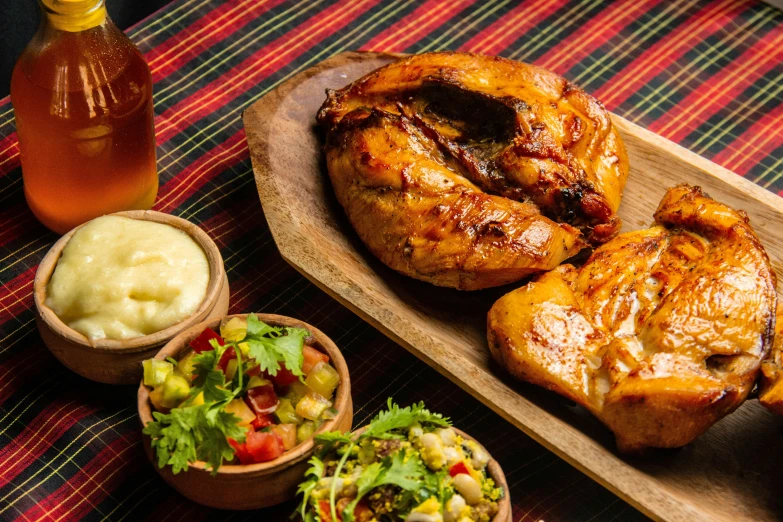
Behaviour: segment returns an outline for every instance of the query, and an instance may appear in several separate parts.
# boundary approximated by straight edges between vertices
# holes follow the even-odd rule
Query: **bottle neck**
[[[80,32],[101,25],[107,18],[105,0],[39,0],[39,4],[46,19],[56,29],[69,32]]]

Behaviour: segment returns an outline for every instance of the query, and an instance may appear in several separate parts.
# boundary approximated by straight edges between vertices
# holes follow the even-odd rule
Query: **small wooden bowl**
[[[36,323],[42,339],[54,356],[70,369],[82,376],[95,381],[111,384],[133,384],[139,381],[142,375],[141,361],[152,357],[165,344],[179,333],[204,320],[224,316],[228,311],[229,287],[220,253],[216,245],[206,233],[194,224],[175,216],[154,211],[125,211],[111,215],[166,224],[182,230],[192,237],[206,254],[210,270],[210,278],[204,300],[192,315],[181,322],[153,334],[122,340],[92,340],[69,327],[45,304],[48,284],[67,243],[78,227],[67,233],[52,246],[38,267],[34,282],[34,299],[36,310]]]
[[[466,440],[472,440],[485,450],[490,456],[490,460],[487,465],[487,475],[492,478],[496,485],[501,488],[504,494],[502,498],[498,501],[498,511],[491,522],[511,522],[512,518],[512,511],[508,486],[503,470],[499,464],[491,455],[481,443],[463,431],[453,426],[451,428],[460,436]],[[364,432],[368,426],[364,426],[352,432],[352,436],[357,436]]]
[[[238,510],[255,509],[279,504],[295,497],[297,488],[303,479],[314,448],[313,439],[301,443],[274,460],[263,463],[244,465],[222,465],[214,476],[202,461],[191,464],[187,470],[174,475],[168,465],[162,469],[158,467],[149,436],[143,434],[143,444],[148,457],[164,480],[189,499],[206,506],[222,509]],[[330,356],[331,360],[341,379],[336,392],[334,406],[338,411],[337,417],[323,423],[316,432],[333,431],[347,431],[351,429],[353,418],[353,407],[348,369],[342,354],[329,337],[315,327],[301,321],[280,315],[256,314],[259,319],[273,326],[301,327],[308,330],[319,348]],[[221,319],[212,319],[190,328],[170,341],[154,358],[162,360],[169,356],[178,359],[190,351],[189,343],[208,327],[218,329]],[[138,392],[138,409],[142,427],[153,420],[148,388],[141,383]],[[248,313],[225,317],[247,317]]]

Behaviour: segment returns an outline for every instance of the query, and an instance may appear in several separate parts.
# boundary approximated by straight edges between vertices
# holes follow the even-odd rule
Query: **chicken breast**
[[[317,119],[327,129],[326,152],[327,166],[336,195],[357,232],[373,253],[393,269],[431,283],[463,289],[479,289],[515,281],[533,273],[550,270],[585,246],[585,242],[602,243],[618,232],[621,223],[616,215],[629,166],[624,146],[605,109],[597,101],[556,74],[537,67],[500,58],[456,53],[432,53],[409,57],[378,70],[338,91],[329,91]]]
[[[762,364],[761,375],[759,381],[759,402],[773,412],[783,416],[783,304],[778,303],[777,316],[775,330],[775,334],[773,346],[767,358]]]
[[[580,270],[566,264],[505,295],[494,304],[488,315],[488,343],[494,358],[518,378],[558,392],[588,409],[615,433],[619,450],[634,452],[650,447],[678,447],[687,444],[742,403],[753,388],[761,363],[772,345],[776,303],[775,276],[765,252],[743,212],[735,211],[703,194],[699,188],[682,185],[669,190],[658,207],[653,228],[622,234],[596,250]]]

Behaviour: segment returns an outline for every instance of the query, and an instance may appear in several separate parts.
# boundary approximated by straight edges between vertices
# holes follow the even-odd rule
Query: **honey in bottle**
[[[39,29],[18,60],[12,75],[11,92],[19,141],[25,195],[32,212],[48,228],[61,233],[98,216],[123,210],[150,209],[158,191],[153,121],[152,86],[149,68],[137,48],[107,17],[104,0],[39,0],[43,16]]]

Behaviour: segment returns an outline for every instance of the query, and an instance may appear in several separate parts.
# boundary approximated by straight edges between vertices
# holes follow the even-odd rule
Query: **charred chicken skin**
[[[413,56],[383,67],[340,90],[329,92],[317,118],[327,131],[326,150],[327,166],[337,198],[363,241],[386,265],[407,275],[439,285],[471,290],[506,284],[538,272],[550,270],[586,246],[585,238],[595,244],[608,240],[619,230],[620,222],[616,214],[629,168],[624,146],[605,109],[596,100],[553,73],[537,67],[500,58],[456,53],[432,53]]]
[[[654,227],[621,235],[597,249],[580,270],[568,264],[542,275],[497,301],[488,314],[488,341],[493,357],[516,377],[554,391],[586,407],[614,432],[620,451],[636,452],[649,447],[680,447],[695,439],[716,421],[736,409],[749,395],[773,339],[776,303],[775,276],[765,252],[743,212],[737,212],[703,194],[699,188],[682,185],[669,190],[657,208]]]

